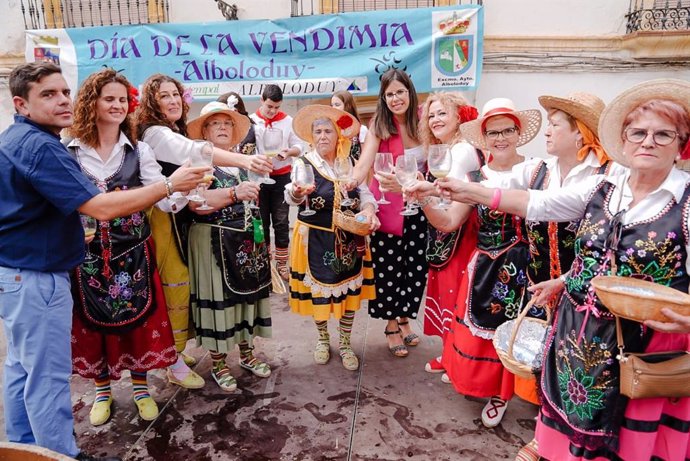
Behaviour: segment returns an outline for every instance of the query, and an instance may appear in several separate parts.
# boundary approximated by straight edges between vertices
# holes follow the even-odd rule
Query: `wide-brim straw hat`
[[[538,98],[539,102],[545,110],[559,110],[567,114],[581,122],[588,128],[598,137],[598,129],[599,119],[605,107],[605,102],[594,94],[583,92],[574,92],[564,98],[550,95],[543,95]]]
[[[600,117],[599,126],[600,141],[610,158],[623,166],[629,166],[629,162],[623,154],[623,123],[630,112],[642,104],[653,99],[658,99],[672,101],[682,106],[690,117],[690,82],[677,79],[655,79],[633,86],[619,95],[610,102]]]
[[[342,138],[350,139],[359,135],[360,127],[360,122],[352,115],[347,112],[325,105],[314,104],[301,108],[293,118],[293,130],[297,136],[308,143],[313,144],[312,133],[312,125],[315,120],[322,119],[330,119],[338,129]]]
[[[249,118],[239,113],[235,110],[230,108],[227,104],[215,101],[207,104],[202,108],[199,116],[187,124],[187,131],[190,139],[203,139],[203,128],[206,120],[210,117],[217,114],[224,114],[230,116],[234,124],[232,131],[232,136],[229,145],[234,146],[240,143],[246,136],[249,131],[251,123]]]
[[[482,129],[482,125],[486,119],[494,116],[505,115],[510,115],[516,117],[520,122],[520,132],[517,143],[518,147],[527,143],[533,139],[537,134],[541,126],[542,117],[540,111],[536,109],[517,111],[514,102],[507,98],[495,98],[488,101],[483,107],[480,117],[475,120],[461,124],[460,127],[463,137],[471,144],[480,149],[487,149],[485,137]]]

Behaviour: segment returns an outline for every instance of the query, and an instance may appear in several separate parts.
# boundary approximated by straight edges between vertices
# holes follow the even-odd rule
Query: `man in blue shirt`
[[[9,84],[16,112],[15,123],[0,135],[0,312],[8,342],[3,386],[6,432],[9,441],[39,445],[78,459],[97,459],[79,452],[74,437],[69,382],[71,371],[71,352],[70,335],[72,315],[72,301],[68,272],[82,262],[84,255],[84,236],[79,213],[90,215],[100,220],[108,220],[144,209],[176,191],[190,190],[200,182],[206,169],[182,167],[163,182],[132,190],[101,193],[82,173],[78,165],[60,142],[59,132],[72,124],[72,102],[69,89],[59,67],[51,63],[30,63],[16,67],[10,75]]]

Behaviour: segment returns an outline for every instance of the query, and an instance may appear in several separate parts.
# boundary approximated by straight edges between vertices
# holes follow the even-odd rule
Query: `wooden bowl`
[[[615,315],[628,319],[640,322],[647,320],[654,320],[662,322],[670,322],[672,321],[661,312],[662,308],[667,307],[681,315],[690,316],[690,295],[681,291],[655,283],[630,277],[610,276],[600,276],[593,277],[591,283],[602,303]]]

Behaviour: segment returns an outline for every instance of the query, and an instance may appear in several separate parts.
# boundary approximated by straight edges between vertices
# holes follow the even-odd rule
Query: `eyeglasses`
[[[388,92],[384,94],[385,99],[389,101],[393,100],[394,98],[403,99],[404,96],[410,92],[406,89],[400,89],[394,92]]]
[[[665,146],[670,144],[676,139],[678,132],[671,130],[659,130],[655,131],[636,128],[627,128],[624,132],[624,136],[627,141],[638,144],[643,142],[651,132],[654,143],[659,146]]]
[[[515,126],[499,131],[493,130],[485,132],[485,136],[490,139],[497,139],[500,135],[504,138],[511,137],[516,134],[519,130],[517,126]]]
[[[209,122],[205,125],[208,127],[214,128],[214,129],[222,127],[234,127],[234,122],[232,121],[226,120],[224,121],[214,120]]]

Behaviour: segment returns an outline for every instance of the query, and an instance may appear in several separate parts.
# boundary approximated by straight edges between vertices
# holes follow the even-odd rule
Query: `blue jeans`
[[[8,441],[38,445],[72,457],[79,453],[73,433],[74,426],[70,393],[69,379],[71,372],[71,332],[73,303],[68,272],[47,273],[9,268],[0,266],[0,317],[3,321],[8,344],[3,387],[6,430]]]

